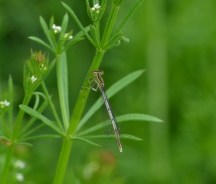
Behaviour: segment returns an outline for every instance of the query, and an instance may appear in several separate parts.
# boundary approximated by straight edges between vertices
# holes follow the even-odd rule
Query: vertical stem
[[[70,125],[68,131],[68,135],[72,135],[73,136],[75,134],[77,126],[80,120],[89,94],[89,90],[83,89],[81,89],[81,90],[78,97],[76,104],[71,117]],[[99,66],[102,59],[104,55],[104,51],[97,50],[91,66],[87,74],[87,76],[84,81],[83,86],[88,86],[88,79],[90,78],[92,70],[94,70],[98,69]]]
[[[56,173],[55,175],[53,184],[59,184],[63,183],[64,179],[65,173],[67,166],[68,161],[72,146],[72,141],[67,141],[69,140],[64,139],[60,155],[59,160],[57,166]]]
[[[10,146],[12,147],[8,147],[7,153],[4,165],[3,170],[1,174],[1,178],[0,182],[1,181],[0,183],[3,184],[7,184],[8,175],[10,167],[13,154],[15,146],[15,145]]]
[[[57,82],[58,84],[59,100],[61,108],[61,112],[63,121],[63,123],[65,130],[67,130],[69,125],[69,113],[68,96],[68,81],[67,64],[66,53],[64,52],[59,56],[57,56],[57,61],[56,65],[57,69]]]
[[[66,167],[69,157],[70,152],[72,147],[72,143],[71,142],[66,140],[67,139],[72,139],[75,134],[77,127],[82,115],[87,99],[89,94],[89,90],[83,89],[81,89],[71,117],[70,124],[67,132],[67,136],[63,143],[60,156],[58,162],[58,164],[53,184],[59,184],[63,183],[65,171],[66,171]],[[90,68],[83,83],[83,86],[88,86],[88,79],[90,78],[92,70],[95,70],[99,68],[101,62],[105,52],[103,49],[103,46],[106,45],[109,40],[110,36],[112,32],[119,8],[117,7],[113,7],[110,14],[108,21],[105,28],[101,43],[101,48],[96,49],[96,53]]]
[[[12,144],[9,148],[8,146],[8,151],[6,157],[3,169],[1,181],[0,183],[2,184],[6,184],[7,183],[7,179],[10,167],[11,161],[16,144],[17,140],[16,141],[19,132],[22,121],[24,114],[24,113],[21,109],[19,112],[16,120],[14,129],[12,135],[13,133],[12,138],[12,142],[11,142]],[[25,97],[22,104],[27,105],[31,97],[32,96],[25,96]]]
[[[77,126],[79,122],[85,106],[89,92],[89,90],[82,89],[79,94],[76,104],[71,117],[72,117],[70,123],[67,134],[67,139],[66,137],[65,139],[62,146],[60,155],[54,179],[53,184],[59,184],[63,183],[65,173],[69,157],[72,146],[72,142],[67,140],[73,137],[76,131]],[[95,69],[98,69],[99,66],[104,54],[104,51],[101,51],[97,50],[92,64],[89,70],[86,78],[84,81],[83,86],[87,86],[88,84],[88,79],[91,74],[91,71]]]
[[[164,120],[166,122],[160,125],[158,124],[150,124],[150,175],[150,183],[169,183],[170,172],[171,168],[170,169],[168,134],[168,83],[167,70],[168,66],[167,49],[167,39],[166,20],[164,6],[164,1],[155,0],[157,1],[148,1],[146,6],[147,18],[147,31],[148,35],[147,50],[148,74],[149,109],[150,113],[151,114],[158,117]]]

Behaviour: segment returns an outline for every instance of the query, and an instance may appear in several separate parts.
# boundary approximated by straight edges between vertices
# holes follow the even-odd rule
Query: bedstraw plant
[[[24,70],[23,84],[25,95],[15,120],[13,120],[14,114],[14,93],[12,77],[9,77],[8,86],[8,91],[7,96],[1,97],[0,106],[0,114],[1,132],[0,136],[1,140],[8,148],[1,176],[0,183],[3,184],[9,183],[11,161],[15,147],[19,144],[30,145],[29,140],[43,138],[55,138],[62,139],[62,146],[53,181],[54,184],[59,184],[63,183],[66,169],[73,143],[76,139],[95,146],[99,146],[93,139],[116,138],[113,136],[97,135],[91,134],[95,131],[107,125],[103,122],[92,127],[84,129],[83,127],[88,120],[103,104],[102,98],[99,98],[92,106],[87,113],[83,116],[83,111],[85,107],[88,96],[90,90],[85,89],[82,86],[88,86],[88,80],[92,75],[92,71],[98,69],[105,53],[109,50],[119,46],[124,42],[128,42],[129,39],[124,36],[123,28],[128,21],[140,5],[143,0],[136,0],[125,16],[115,28],[114,27],[120,7],[126,0],[114,0],[110,1],[104,0],[94,0],[92,1],[86,0],[87,9],[87,13],[92,22],[91,25],[83,26],[72,9],[66,4],[62,2],[62,6],[69,12],[64,16],[60,26],[56,25],[53,16],[50,20],[48,25],[42,17],[40,17],[40,23],[48,42],[44,41],[39,38],[32,36],[28,38],[46,47],[54,54],[55,58],[50,62],[48,56],[41,51],[37,52],[31,51],[31,57],[25,61]],[[68,69],[66,51],[70,47],[85,38],[95,47],[95,54],[90,67],[86,75],[85,79],[80,87],[80,92],[74,107],[69,108],[69,99],[67,71],[73,69]],[[59,104],[61,111],[61,115],[58,114],[53,103],[49,92],[44,81],[54,67],[56,67],[57,86],[59,94]],[[107,91],[108,98],[110,98],[141,75],[145,70],[138,70],[124,77],[110,87]],[[159,119],[145,114],[126,114],[116,118],[119,123],[133,120],[142,121],[146,121],[163,122]],[[76,34],[71,31],[67,32],[68,19],[68,13],[73,19],[81,30]],[[45,124],[54,131],[54,134],[44,134],[35,136],[31,135],[44,126]],[[103,16],[108,3],[112,3],[111,8],[106,23],[105,27],[101,29],[101,19],[106,20]],[[44,110],[49,107],[53,115],[54,121],[43,115]],[[131,139],[137,141],[141,140],[140,138],[126,134],[122,134],[120,139]],[[24,114],[27,114],[31,117],[27,123],[23,123]],[[34,106],[29,105],[30,100],[34,100]],[[33,126],[39,119],[41,124]],[[39,86],[41,86],[42,91],[37,91]],[[71,113],[69,109],[73,109]]]

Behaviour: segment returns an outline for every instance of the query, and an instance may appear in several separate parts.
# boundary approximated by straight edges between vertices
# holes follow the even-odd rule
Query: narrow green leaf
[[[81,37],[85,35],[83,31],[82,30],[80,31],[75,35],[73,39],[81,38]],[[90,26],[88,26],[84,28],[85,30],[85,32],[89,32],[90,30]]]
[[[80,38],[74,39],[74,37],[71,41],[66,44],[62,51],[63,52],[67,50],[70,46],[78,42],[83,40],[85,38]]]
[[[67,10],[77,24],[79,28],[83,31],[88,40],[95,46],[94,42],[93,41],[86,30],[85,29],[75,14],[71,8],[66,4],[62,2],[63,7]]]
[[[108,50],[114,47],[119,45],[120,43],[120,39],[125,35],[121,33],[120,33],[118,34],[117,34],[111,38],[107,45],[105,45],[103,49],[106,50]]]
[[[106,9],[107,0],[102,0],[101,6],[98,17],[97,16],[97,21],[100,21]]]
[[[114,84],[106,91],[107,93],[108,98],[110,98],[122,89],[131,83],[136,79],[141,76],[141,74],[146,70],[139,70],[132,73],[121,79]],[[101,96],[92,106],[89,110],[84,116],[81,120],[77,128],[77,131],[81,128],[94,113],[102,106],[104,102],[103,101]]]
[[[140,138],[129,134],[123,134],[119,137],[122,139],[130,139],[136,141],[142,141],[144,140]]]
[[[116,139],[115,135],[108,135],[110,136],[104,135],[88,135],[90,136],[85,136],[85,138],[92,139]],[[121,134],[120,139],[130,139],[136,141],[142,141],[143,139],[137,137],[132,135],[126,134]]]
[[[34,94],[36,99],[35,100],[34,106],[33,109],[36,110],[37,110],[37,109],[39,105],[40,99],[39,94],[35,93],[32,94]]]
[[[164,121],[160,119],[153,116],[148,115],[144,114],[125,114],[127,115],[122,115],[117,117],[117,121],[119,122],[130,121],[148,121],[161,123]]]
[[[39,119],[48,126],[58,133],[64,136],[64,132],[59,128],[51,121],[41,114],[40,113],[25,105],[19,105],[20,109],[27,113],[28,114]]]
[[[54,16],[51,16],[49,23],[49,26],[51,29],[54,23]]]
[[[100,145],[96,143],[93,142],[81,137],[76,137],[72,138],[72,140],[76,140],[84,142],[89,144],[92,145],[100,147]]]
[[[44,32],[50,44],[54,51],[55,46],[54,48],[54,44],[52,38],[50,34],[50,31],[44,19],[42,19],[44,18],[40,16],[40,19],[39,17],[41,25]]]
[[[60,57],[60,59],[57,63],[57,72],[58,78],[57,76],[58,82],[58,87],[60,102],[62,117],[65,130],[67,130],[69,125],[69,112],[68,95],[68,72],[67,74],[68,69],[67,64],[67,59],[66,54],[67,53],[63,52]]]
[[[8,91],[9,89],[8,96],[8,100],[10,103],[8,114],[9,132],[10,134],[12,126],[13,120],[13,105],[14,93],[13,80],[11,75],[9,76],[8,85]]]
[[[54,60],[49,64],[49,67],[46,73],[44,74],[43,79],[44,80],[49,73],[53,68],[56,63],[56,59],[52,59]]]
[[[36,117],[31,117],[31,118],[26,124],[25,122],[25,126],[22,128],[21,133],[21,138],[23,133],[24,134],[27,130],[27,134],[29,131],[28,132],[29,126],[30,128],[37,119]],[[44,101],[39,108],[38,111],[40,114],[45,110],[48,104],[46,101]]]
[[[92,22],[94,22],[94,19],[91,7],[89,3],[89,0],[86,0],[87,12],[88,15]]]
[[[36,37],[32,36],[28,37],[28,38],[44,46],[50,50],[54,53],[56,52],[51,48],[53,47],[51,47],[46,43],[42,40]]]
[[[99,45],[99,41],[97,37],[98,34],[95,27],[92,25],[90,25],[90,29],[91,35],[94,41],[97,46]]]
[[[23,139],[21,140],[26,141],[38,139],[51,138],[61,138],[61,136],[60,135],[50,134],[43,134],[45,135],[40,135],[29,137]]]
[[[25,142],[18,142],[17,145],[32,146],[30,147],[34,146],[33,145],[29,143]]]
[[[0,139],[3,139],[7,141],[7,142],[11,142],[11,139],[3,135],[0,135]]]
[[[48,103],[55,118],[56,123],[57,121],[57,126],[61,128],[63,132],[63,127],[60,119],[57,112],[55,107],[51,99],[51,97],[46,86],[44,82],[42,82],[42,88],[45,94],[45,99],[46,99]]]
[[[31,128],[29,131],[25,132],[27,133],[21,136],[20,136],[23,140],[26,136],[27,137],[35,132],[41,128],[45,126],[45,124],[41,123],[43,124],[36,125],[38,126]]]
[[[133,5],[129,11],[128,11],[126,15],[120,23],[115,32],[115,34],[119,32],[126,24],[131,17],[132,17],[135,12],[139,7],[143,1],[144,0],[137,0]]]
[[[68,23],[69,17],[68,19],[68,14],[66,13],[63,18],[61,26],[62,30],[61,28],[60,38],[63,38],[64,34],[65,34],[67,29]]]
[[[123,115],[116,117],[117,122],[119,123],[129,121],[146,121],[159,122],[163,122],[163,121],[155,117],[149,115],[141,114],[125,114],[127,115]],[[100,123],[85,130],[78,134],[80,136],[81,136],[91,133],[107,126],[108,124],[109,126],[109,123],[103,122],[101,123]],[[107,121],[109,121],[108,119]]]

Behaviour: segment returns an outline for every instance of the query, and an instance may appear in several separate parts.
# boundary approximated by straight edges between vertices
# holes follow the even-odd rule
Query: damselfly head
[[[104,73],[104,71],[100,70],[94,70],[93,69],[92,74],[98,74],[103,75]]]

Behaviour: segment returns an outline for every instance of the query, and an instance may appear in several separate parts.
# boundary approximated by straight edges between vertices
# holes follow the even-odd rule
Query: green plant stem
[[[58,162],[57,169],[55,175],[53,184],[59,184],[63,183],[65,173],[70,153],[72,146],[72,142],[68,140],[74,137],[78,124],[80,121],[90,90],[88,90],[84,88],[82,88],[80,92],[76,103],[71,117],[70,124],[68,129],[67,134],[63,143],[60,155]],[[83,87],[85,87],[89,85],[88,80],[92,74],[92,70],[95,70],[99,68],[101,62],[105,52],[103,49],[103,46],[106,45],[110,38],[117,15],[119,8],[117,7],[113,7],[110,14],[107,24],[105,28],[101,43],[101,47],[96,49],[96,53],[91,66],[89,70],[83,83]],[[73,14],[72,15],[74,18]]]
[[[76,131],[77,126],[79,122],[85,106],[89,92],[89,90],[83,89],[82,89],[79,94],[75,107],[73,111],[72,116],[70,123],[69,130],[68,128],[67,136],[64,141],[62,146],[60,155],[55,175],[53,184],[59,184],[63,183],[65,172],[72,146],[72,141],[68,141],[67,139],[69,139],[73,137]],[[83,86],[88,86],[88,79],[91,74],[91,71],[95,69],[98,69],[99,66],[104,54],[104,51],[101,51],[97,50],[92,64],[89,70],[86,78],[84,81]]]
[[[90,90],[84,88],[80,91],[78,99],[75,106],[74,110],[71,117],[70,125],[68,131],[68,135],[73,136],[74,136],[75,132],[76,132],[77,126],[79,122],[81,117],[87,100],[89,93]],[[94,70],[98,69],[102,59],[104,55],[104,51],[98,50],[97,50],[93,61],[91,66],[84,81],[83,86],[83,87],[87,87],[89,85],[88,80],[90,78],[92,70]]]
[[[8,147],[8,150],[5,161],[2,173],[1,184],[6,184],[7,182],[8,175],[10,167],[11,161],[16,144],[18,135],[22,121],[24,114],[25,113],[21,110],[20,110],[17,117],[15,124],[15,126],[13,132],[11,143],[12,145]],[[27,105],[31,97],[31,95],[29,96],[25,96],[25,97],[22,104],[25,105]]]
[[[66,56],[65,52],[64,52],[59,56],[57,56],[57,60],[56,64],[57,70],[57,81],[58,85],[59,99],[61,108],[62,118],[65,131],[66,130],[68,129],[69,123],[69,119],[68,104],[67,102],[68,98],[67,93],[68,95],[68,88],[66,86],[69,84],[64,84],[68,82],[66,78],[67,78],[67,68],[68,67],[63,65],[67,65]],[[66,76],[64,76],[65,74]]]
[[[63,142],[62,149],[61,147],[61,152],[59,157],[59,161],[57,165],[56,173],[55,175],[53,184],[59,184],[63,183],[65,173],[65,169],[66,171],[68,161],[72,146],[72,141],[69,141],[65,138]]]
[[[12,158],[15,146],[15,145],[10,146],[12,147],[8,147],[7,153],[5,161],[3,170],[1,174],[1,181],[0,183],[3,184],[7,184],[8,175],[9,171]]]

